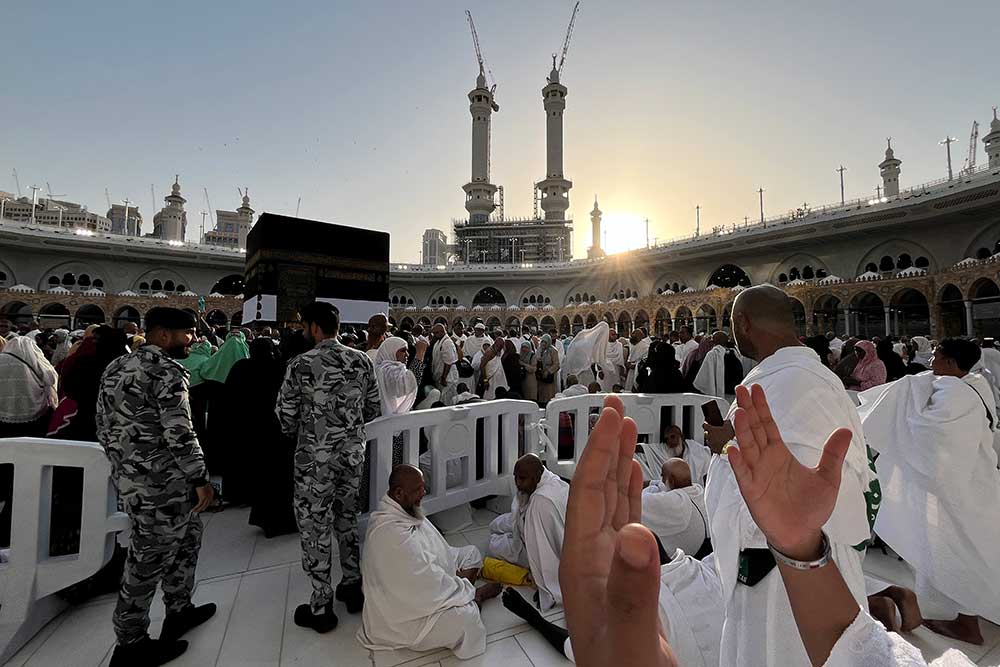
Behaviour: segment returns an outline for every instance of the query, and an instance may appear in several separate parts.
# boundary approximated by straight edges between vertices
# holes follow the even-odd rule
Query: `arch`
[[[815,277],[820,277],[817,273],[821,270],[826,274],[829,270],[827,263],[814,254],[799,252],[795,252],[776,264],[768,281],[774,283],[786,282],[797,279],[809,280]],[[809,277],[805,277],[807,267],[813,275]],[[785,275],[786,280],[782,281],[781,275]]]
[[[4,304],[0,309],[0,316],[10,320],[13,324],[17,324],[21,322],[29,322],[32,318],[32,310],[29,305],[21,301],[11,301]]]
[[[155,268],[146,271],[136,277],[132,282],[131,289],[141,292],[140,285],[143,282],[149,284],[155,279],[159,279],[162,284],[168,281],[172,281],[176,287],[176,292],[182,292],[186,290],[181,288],[192,283],[187,278],[175,270],[168,268]]]
[[[38,320],[42,329],[49,328],[68,328],[71,326],[69,309],[63,304],[58,302],[51,302],[41,307],[38,312]]]
[[[230,316],[229,323],[231,327],[238,327],[242,325],[242,311],[237,311]]]
[[[244,276],[241,274],[229,274],[219,279],[210,290],[210,294],[219,293],[225,295],[237,295],[244,294],[245,289],[244,282]],[[156,291],[155,287],[151,286],[151,288]]]
[[[126,323],[130,322],[141,326],[141,316],[139,311],[134,307],[130,305],[125,305],[118,308],[114,313],[111,324],[116,328],[123,328]]]
[[[533,316],[528,316],[523,319],[522,324],[523,327],[528,327],[533,330],[537,330],[538,326],[538,320]]]
[[[229,319],[225,312],[220,309],[213,309],[206,314],[205,319],[209,325],[217,327],[225,327],[228,323]]]
[[[88,277],[88,286],[81,289],[87,289],[92,281],[97,278],[107,281],[106,273],[95,265],[85,261],[74,260],[56,264],[40,274],[39,283],[35,289],[42,291],[55,284],[50,281],[52,277],[58,277],[58,283],[74,291],[78,289],[76,277],[82,274]]]
[[[492,304],[507,305],[506,299],[501,291],[494,287],[489,286],[481,289],[477,292],[473,299],[472,305],[494,305]]]
[[[824,334],[831,331],[838,335],[845,333],[841,307],[841,300],[832,294],[818,296],[813,303],[813,315],[812,320],[814,332],[820,334]]]
[[[892,334],[897,335],[922,335],[926,336],[930,334],[930,310],[927,296],[921,291],[914,288],[905,288],[896,292],[890,300],[890,315]]]
[[[19,284],[18,283],[14,272],[9,265],[2,261],[0,261],[0,287]]]
[[[485,323],[488,331],[492,331],[495,329],[500,327],[500,320],[497,316],[492,316],[487,319],[486,323]]]
[[[659,337],[665,336],[667,332],[673,328],[670,315],[666,308],[660,307],[655,313],[652,333]]]
[[[401,318],[403,319],[400,322],[400,331],[411,331],[414,325],[414,321],[409,316]]]
[[[572,331],[570,319],[565,314],[559,319],[558,331],[560,335],[569,335]]]
[[[1000,222],[996,222],[981,230],[974,235],[969,241],[962,258],[975,256],[976,251],[981,248],[986,248],[991,250],[990,254],[995,254],[998,249],[998,241],[1000,241]]]
[[[523,304],[527,303],[540,305],[547,302],[550,296],[547,289],[538,285],[533,285],[522,290],[519,295],[518,300],[514,303],[519,303]]]
[[[895,238],[887,240],[875,246],[859,259],[854,276],[860,275],[870,269],[869,264],[876,264],[876,272],[889,270],[893,269],[881,269],[882,262],[886,257],[895,267],[897,258],[904,254],[914,257],[922,256],[928,259],[928,268],[937,267],[937,262],[933,253],[920,244],[908,239]],[[885,262],[887,267],[889,262]]]
[[[78,308],[74,318],[74,327],[78,329],[84,328],[92,324],[101,324],[105,323],[106,319],[103,309],[96,305],[92,304],[86,304]]]
[[[448,323],[447,319],[443,316],[439,316],[435,318],[434,317],[433,324],[441,324],[447,327]]]
[[[422,326],[425,330],[431,326],[431,321],[429,317],[425,316],[420,316],[417,322],[420,326]]]
[[[516,316],[511,316],[507,318],[505,326],[509,329],[514,328],[519,328],[521,324],[520,319]]]
[[[635,314],[633,325],[635,329],[642,328],[648,333],[649,329],[649,317],[644,310],[640,309]]]
[[[415,303],[413,294],[406,288],[393,286],[390,291],[390,302],[396,305],[404,306],[406,305]],[[391,301],[396,298],[395,302]]]
[[[444,287],[438,289],[431,293],[426,305],[437,305],[442,306],[456,304],[457,306],[458,300],[452,297],[452,288]]]
[[[904,270],[909,268],[913,266],[913,260],[910,254],[904,252],[899,255],[896,259],[896,268],[899,270]]]
[[[992,254],[989,248],[985,247],[981,247],[976,250],[974,257],[977,259],[982,260],[989,258]]]
[[[608,323],[610,328],[615,328],[615,319],[614,315],[610,312],[606,311],[602,316],[602,319]]]
[[[850,302],[849,316],[852,320],[850,328],[852,335],[858,335],[868,338],[885,335],[885,320],[884,311],[885,305],[881,297],[871,291],[864,291],[855,295]]]
[[[881,258],[879,262],[879,270],[882,272],[890,272],[896,270],[896,263],[894,258],[890,256],[886,255]]]
[[[154,293],[163,291],[162,282],[158,279],[153,279],[150,284],[150,288]],[[215,292],[215,290],[212,291]]]
[[[584,329],[584,321],[583,317],[579,314],[574,316],[572,323],[572,332],[574,335]]]
[[[710,333],[719,328],[719,323],[718,316],[714,307],[709,304],[702,304],[698,310],[694,317],[696,328],[698,333]]]
[[[619,335],[626,336],[631,333],[633,326],[631,315],[626,310],[619,313],[617,320],[617,330]]]
[[[988,278],[980,278],[971,285],[968,292],[969,297],[972,302],[972,316],[973,330],[970,334],[977,337],[991,334],[1000,328],[1000,288],[995,281]]]
[[[751,286],[751,281],[747,273],[741,268],[733,264],[724,264],[715,270],[711,275],[706,286],[715,285],[721,287],[729,288],[739,285],[746,287]]]
[[[686,326],[692,329],[692,335],[694,332],[694,315],[690,308],[686,306],[679,306],[675,312],[674,317],[674,328],[679,330],[681,326]]]
[[[806,333],[806,320],[804,304],[798,299],[790,296],[792,303],[793,316],[795,323],[797,334],[803,337]]]
[[[555,318],[551,316],[544,316],[540,322],[539,327],[542,333],[549,333],[553,330],[557,329]]]
[[[168,293],[173,292],[176,290],[175,282],[169,279],[166,279],[163,284],[163,290]]]
[[[596,316],[591,312],[587,317],[586,324],[586,328],[590,328],[596,325],[598,321]]]

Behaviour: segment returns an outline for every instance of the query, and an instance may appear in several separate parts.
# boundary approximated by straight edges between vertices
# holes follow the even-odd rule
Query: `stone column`
[[[891,314],[889,306],[884,306],[884,313],[885,335],[887,336],[891,335],[892,330],[891,327]]]
[[[964,300],[965,311],[966,329],[966,335],[972,338],[974,329],[973,326],[973,302],[970,300]]]
[[[805,332],[806,336],[811,336],[816,334],[815,327],[813,321],[813,310],[811,306],[807,306],[804,308],[805,320]],[[825,333],[825,331],[821,331],[818,333]]]
[[[851,336],[851,332],[850,311],[848,307],[842,307],[842,311],[843,315],[845,331],[844,330],[845,336],[849,337]]]
[[[930,305],[930,320],[929,324],[930,328],[930,338],[935,339],[941,339],[943,330],[942,311],[940,304],[934,304]]]

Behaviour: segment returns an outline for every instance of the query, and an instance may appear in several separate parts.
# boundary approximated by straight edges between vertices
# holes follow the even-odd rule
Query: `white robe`
[[[457,548],[449,545],[429,520],[409,514],[385,494],[369,520],[361,566],[365,599],[361,628],[357,632],[358,641],[371,650],[386,650],[408,648],[420,651],[442,648],[451,648],[460,659],[470,658],[485,652],[487,635],[475,600],[475,586],[457,575],[457,571],[482,566],[481,556],[474,546]]]
[[[500,356],[495,356],[486,363],[485,369],[479,371],[484,353],[480,352],[473,358],[472,365],[476,371],[483,374],[483,381],[488,384],[483,396],[483,400],[492,400],[496,398],[496,390],[498,387],[509,388],[505,373]]]
[[[496,519],[491,526],[492,533],[489,554],[509,561],[524,564],[519,555],[522,549],[533,579],[538,589],[541,609],[545,611],[563,602],[559,581],[559,566],[565,527],[565,520],[569,489],[569,485],[552,472],[545,470],[534,492],[525,500],[520,493],[510,512]],[[510,526],[510,533],[503,532]],[[506,554],[512,558],[502,558]]]
[[[642,506],[641,523],[652,531],[660,540],[666,553],[671,554],[678,549],[689,554],[697,554],[707,535],[707,512],[705,506],[703,486],[697,485],[672,490],[660,480],[656,480],[642,491]]]
[[[722,345],[716,345],[707,352],[703,361],[693,382],[695,389],[708,396],[725,397],[725,356],[728,349]]]
[[[458,360],[458,354],[454,343],[449,337],[445,336],[437,342],[432,353],[432,372],[435,385],[443,389],[452,386],[458,382],[458,371],[455,365]],[[446,364],[450,364],[450,368],[444,385],[439,385]]]
[[[918,598],[924,589],[938,600],[936,614],[976,614],[1000,623],[1000,537],[995,528],[1000,509],[1000,473],[987,414],[996,415],[996,406],[987,381],[977,374],[968,374],[964,378],[940,377],[927,372],[860,393],[861,411],[868,444],[880,454],[875,463],[882,481],[882,501],[875,527],[879,536],[916,570]],[[933,614],[928,605],[921,599],[921,607]]]
[[[625,385],[625,391],[635,391],[635,383],[638,363],[647,357],[652,338],[646,337],[640,341],[630,349],[628,359],[628,365],[632,367],[628,369]]]
[[[866,501],[863,494],[873,477],[870,471],[859,417],[839,378],[823,365],[816,354],[806,346],[781,348],[749,372],[742,385],[760,384],[766,392],[773,416],[791,453],[806,466],[817,466],[826,438],[839,427],[849,427],[855,435],[848,450],[838,499],[832,516],[823,527],[831,542],[832,555],[859,606],[866,601],[861,553],[852,547],[870,538]],[[726,456],[714,456],[709,469],[706,498],[711,533],[726,606],[721,652],[721,665],[753,665],[757,667],[793,667],[810,664],[799,635],[781,577],[776,567],[753,587],[736,582],[741,548],[767,548],[766,539],[751,517]],[[735,403],[727,417],[732,418]]]
[[[664,443],[642,443],[642,453],[636,453],[635,458],[642,468],[644,481],[657,480],[661,478],[662,465],[669,459],[679,456]],[[691,471],[691,479],[695,483],[703,486],[712,456],[711,450],[706,446],[694,440],[687,439],[684,451],[680,456],[688,465]]]
[[[625,350],[621,341],[617,339],[616,341],[607,343],[606,360],[617,369],[624,368],[625,364]]]
[[[698,342],[692,338],[685,343],[680,343],[674,344],[675,352],[675,359],[679,365],[683,366],[686,357],[692,352],[698,348]]]
[[[919,649],[894,632],[889,632],[864,609],[859,608],[859,614],[836,642],[824,667],[927,667],[928,665]],[[930,667],[975,667],[973,663],[962,653],[955,649],[950,649],[930,663]]]
[[[481,352],[484,344],[492,345],[494,340],[485,334],[481,336],[477,335],[472,335],[467,338],[463,347],[464,356],[471,359],[478,353]]]

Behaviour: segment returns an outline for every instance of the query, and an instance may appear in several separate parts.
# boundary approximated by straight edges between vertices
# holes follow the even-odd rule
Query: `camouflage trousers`
[[[134,643],[147,635],[149,623],[149,610],[157,585],[161,585],[166,612],[179,611],[190,603],[203,528],[200,516],[192,512],[193,504],[188,500],[140,510],[134,503],[125,503],[131,525],[131,537],[113,622],[118,644]]]
[[[310,578],[313,589],[310,601],[311,609],[316,613],[321,613],[325,605],[333,600],[332,573],[332,541],[334,532],[338,542],[343,584],[359,582],[361,578],[357,503],[363,463],[354,463],[345,455],[322,464],[297,460],[295,470],[294,510],[300,535],[303,569]]]

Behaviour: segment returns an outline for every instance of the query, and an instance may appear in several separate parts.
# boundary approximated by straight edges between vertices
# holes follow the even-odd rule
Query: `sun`
[[[607,212],[602,215],[602,234],[601,245],[607,254],[612,254],[634,249],[646,247],[647,243],[646,230],[646,219],[638,214],[623,212]]]

